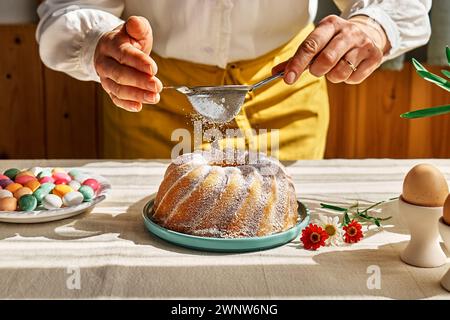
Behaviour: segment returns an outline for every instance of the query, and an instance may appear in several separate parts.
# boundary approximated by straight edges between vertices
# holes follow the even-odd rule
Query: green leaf
[[[412,58],[412,61],[413,65],[417,71],[427,71],[423,65],[418,62],[415,58]]]
[[[449,66],[450,64],[450,48],[448,45],[446,48],[446,53]]]
[[[444,74],[446,77],[450,78],[450,71],[446,70],[441,70],[442,74]]]
[[[417,110],[405,113],[401,115],[402,118],[411,119],[421,118],[435,116],[450,113],[450,105],[445,105],[447,106],[440,106],[436,107]]]
[[[447,80],[428,71],[422,70],[417,71],[417,73],[425,79],[439,84],[444,84],[448,81]]]
[[[379,219],[375,219],[374,222],[378,227],[381,227],[381,223],[380,223]]]
[[[321,203],[320,204],[321,208],[329,209],[332,210],[341,212],[345,212],[349,210],[348,209],[332,205]]]
[[[348,214],[348,212],[345,212],[343,220],[343,225],[346,226],[351,222],[351,220]]]

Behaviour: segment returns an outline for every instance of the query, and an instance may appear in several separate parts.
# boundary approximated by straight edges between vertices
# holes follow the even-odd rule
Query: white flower
[[[327,245],[338,246],[342,244],[343,239],[343,235],[344,233],[340,225],[339,217],[336,216],[332,217],[325,216],[321,214],[319,214],[319,218],[315,223],[326,231],[329,237],[326,241]]]

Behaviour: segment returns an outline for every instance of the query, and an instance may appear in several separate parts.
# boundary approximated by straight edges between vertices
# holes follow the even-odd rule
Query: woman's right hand
[[[155,104],[159,102],[160,98],[159,94],[163,87],[161,81],[155,76],[157,72],[157,66],[155,62],[149,55],[151,51],[153,42],[152,30],[148,20],[142,17],[132,16],[122,25],[111,31],[104,34],[100,39],[97,45],[94,57],[94,62],[96,70],[100,78],[102,87],[110,96],[114,104],[126,110],[134,112],[139,112],[142,108],[142,103],[151,104]]]

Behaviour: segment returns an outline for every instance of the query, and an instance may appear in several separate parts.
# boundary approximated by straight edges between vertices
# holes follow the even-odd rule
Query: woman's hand
[[[160,98],[159,93],[162,89],[162,84],[160,80],[155,77],[157,70],[157,66],[155,62],[149,55],[151,51],[153,42],[152,31],[149,23],[145,18],[141,17],[132,16],[122,25],[111,31],[104,34],[98,42],[95,53],[94,60],[96,70],[100,78],[102,87],[110,96],[113,102],[118,106],[129,111],[136,112],[142,110],[142,103],[154,104],[158,103]]]
[[[312,33],[305,39],[291,59],[278,65],[273,70],[273,74],[285,70],[284,80],[288,84],[294,84],[307,68],[312,75],[319,77],[325,75],[329,81],[335,83],[344,82],[350,84],[358,84],[368,77],[380,64],[384,54],[389,51],[390,45],[385,33],[381,26],[370,18],[365,16],[356,16],[348,20],[335,16],[328,16],[322,20]]]

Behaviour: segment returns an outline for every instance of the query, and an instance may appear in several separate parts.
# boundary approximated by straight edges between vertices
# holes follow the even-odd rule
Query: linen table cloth
[[[28,225],[0,223],[0,298],[196,298],[317,299],[380,298],[408,299],[427,298],[450,299],[450,293],[441,288],[439,281],[450,265],[429,269],[416,268],[402,263],[399,257],[409,238],[406,222],[398,215],[395,200],[383,206],[380,215],[394,217],[385,223],[382,230],[370,229],[361,242],[350,246],[321,248],[317,251],[304,251],[298,238],[284,246],[265,251],[239,254],[211,253],[191,250],[175,246],[153,236],[143,226],[142,209],[151,194],[156,192],[169,162],[153,160],[144,161],[64,160],[0,160],[0,172],[10,167],[24,168],[38,166],[79,168],[106,177],[113,184],[109,196],[90,213],[54,222]],[[336,160],[286,162],[287,170],[294,180],[298,198],[311,209],[312,221],[318,216],[320,202],[349,205],[357,201],[365,205],[398,196],[401,192],[404,175],[414,164],[425,162],[435,164],[450,180],[450,160]],[[378,270],[380,275],[379,287],[370,286],[373,270]],[[75,287],[71,283],[75,274],[78,278]],[[323,212],[329,216],[337,213]]]

